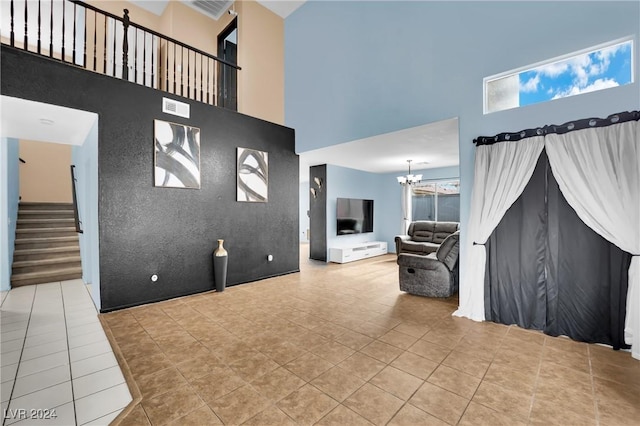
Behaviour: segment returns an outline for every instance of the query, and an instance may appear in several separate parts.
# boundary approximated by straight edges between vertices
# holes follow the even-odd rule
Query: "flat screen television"
[[[369,233],[373,232],[373,224],[374,200],[347,198],[337,198],[336,208],[337,228],[337,235],[346,235],[364,233]]]

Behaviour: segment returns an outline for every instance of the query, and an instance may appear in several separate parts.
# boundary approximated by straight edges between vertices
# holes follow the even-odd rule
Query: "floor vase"
[[[220,239],[218,241],[218,247],[214,250],[213,255],[214,279],[216,290],[217,292],[221,292],[225,290],[226,284],[227,273],[228,259],[228,255],[227,251],[223,246],[224,240]]]

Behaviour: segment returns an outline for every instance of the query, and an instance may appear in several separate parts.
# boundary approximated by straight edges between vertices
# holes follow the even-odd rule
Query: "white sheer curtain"
[[[465,272],[459,285],[459,309],[453,314],[482,322],[485,318],[484,297],[484,282],[486,259],[485,243],[508,209],[522,193],[533,173],[535,166],[544,146],[544,136],[535,136],[516,142],[502,142],[489,145],[481,145],[476,148],[474,182],[469,223],[465,239],[466,248],[468,255],[465,266]],[[473,245],[474,241],[480,245]]]
[[[402,184],[402,205],[403,215],[401,235],[406,235],[408,231],[408,228],[412,220],[412,189],[411,185],[407,184]]]
[[[636,255],[640,254],[640,124],[637,120],[603,127],[583,129],[563,134],[550,134],[546,136],[545,145],[551,167],[560,189],[569,204],[584,223],[600,235],[623,250]],[[629,272],[629,286],[627,298],[625,332],[625,342],[632,345],[632,356],[640,360],[640,257],[634,255]]]

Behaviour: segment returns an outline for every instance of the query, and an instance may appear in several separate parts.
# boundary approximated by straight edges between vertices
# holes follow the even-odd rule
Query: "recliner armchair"
[[[449,297],[458,291],[459,274],[458,269],[459,241],[459,231],[456,231],[444,240],[436,252],[426,256],[407,253],[401,253],[396,260],[399,266],[399,280],[400,290],[413,294],[432,297]]]
[[[437,251],[441,243],[450,235],[459,230],[459,222],[418,221],[414,221],[409,226],[408,231],[408,235],[399,235],[395,237],[396,250],[396,254],[407,253],[425,255]]]

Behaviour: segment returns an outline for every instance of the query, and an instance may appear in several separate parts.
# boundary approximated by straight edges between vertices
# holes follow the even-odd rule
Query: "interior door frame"
[[[237,71],[235,68],[230,67],[218,62],[217,67],[217,73],[218,77],[217,86],[217,106],[231,109],[237,111]],[[217,54],[218,58],[226,60],[224,53],[225,49],[224,41],[234,31],[238,31],[237,18],[236,16],[227,26],[223,31],[218,34],[217,41]],[[230,80],[225,76],[230,72],[236,73],[236,78],[232,80],[236,82],[236,84],[232,87],[228,87]],[[229,101],[229,90],[235,91],[235,95],[232,99],[236,99],[235,105],[232,105]]]

